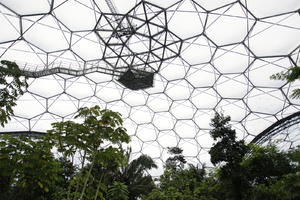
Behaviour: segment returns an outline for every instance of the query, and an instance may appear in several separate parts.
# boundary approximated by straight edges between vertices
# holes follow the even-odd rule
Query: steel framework
[[[210,127],[209,123],[216,110],[232,117],[232,125],[237,131],[238,138],[250,142],[269,126],[300,110],[300,99],[289,99],[290,91],[300,87],[298,82],[288,84],[283,81],[269,80],[271,75],[300,64],[300,0],[294,0],[239,0],[206,1],[202,0],[170,0],[166,1],[144,0],[114,1],[113,8],[101,0],[29,0],[25,1],[9,0],[0,0],[0,60],[15,61],[30,78],[28,90],[18,101],[11,121],[0,132],[44,132],[51,128],[51,123],[71,119],[79,107],[97,105],[120,112],[125,120],[125,125],[132,139],[131,144],[133,154],[137,156],[142,153],[148,154],[155,159],[158,164],[167,158],[167,146],[178,146],[183,148],[188,161],[192,163],[209,163],[208,151],[213,142],[209,135]],[[286,146],[292,146],[299,136],[294,134],[285,138]],[[127,71],[135,73],[131,78],[126,77]],[[150,75],[148,79],[139,74]],[[146,80],[144,85],[139,80]]]
[[[300,130],[300,112],[296,112],[296,113],[290,115],[284,118],[279,120],[266,129],[255,137],[251,142],[257,144],[262,145],[269,144],[284,143],[288,143],[288,145],[284,147],[291,148],[300,145],[300,136],[299,138]]]

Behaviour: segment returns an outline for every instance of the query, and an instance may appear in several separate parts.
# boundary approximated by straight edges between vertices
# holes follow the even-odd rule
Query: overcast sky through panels
[[[298,111],[300,107],[300,101],[288,98],[293,88],[299,87],[300,83],[287,84],[269,79],[272,74],[282,71],[291,66],[299,65],[300,35],[300,0],[253,0],[249,1],[217,0],[152,0],[147,1],[133,0],[112,0],[117,13],[112,12],[105,0],[0,0],[0,60],[14,60],[26,71],[41,71],[58,68],[67,69],[71,72],[77,73],[81,76],[49,73],[42,77],[29,80],[30,85],[27,92],[18,101],[13,119],[2,131],[17,131],[21,130],[44,131],[51,128],[51,123],[72,118],[78,107],[97,105],[120,112],[125,119],[125,125],[132,138],[131,144],[135,157],[144,152],[154,158],[158,164],[164,161],[168,156],[166,147],[179,145],[191,163],[209,163],[208,151],[213,142],[209,135],[209,123],[215,111],[221,111],[232,117],[232,123],[238,133],[238,137],[250,141],[259,133],[278,120]],[[154,87],[135,91],[126,88],[117,81],[119,75],[125,72],[128,67],[155,73]]]

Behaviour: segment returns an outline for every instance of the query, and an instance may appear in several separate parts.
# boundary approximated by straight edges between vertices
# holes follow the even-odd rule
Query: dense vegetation
[[[42,137],[37,138],[19,137],[14,137],[4,134],[0,136],[0,200],[138,200],[225,200],[293,200],[300,199],[300,147],[282,153],[274,146],[263,147],[251,144],[247,144],[242,140],[237,140],[235,131],[230,126],[230,117],[217,113],[211,121],[212,129],[210,133],[215,142],[210,151],[211,163],[216,166],[212,169],[200,164],[196,166],[187,163],[179,147],[170,147],[168,150],[171,156],[165,162],[163,174],[154,181],[147,171],[157,167],[152,159],[145,154],[133,160],[130,159],[131,150],[122,147],[131,140],[123,126],[123,121],[119,113],[108,110],[102,110],[97,106],[90,108],[83,108],[79,109],[74,121],[66,121],[53,124],[51,129]],[[0,95],[0,125],[4,125],[13,113],[12,109],[18,96],[23,93],[27,86],[26,80],[15,63],[6,61],[0,68]],[[293,96],[297,97],[297,90]]]
[[[241,200],[293,200],[300,199],[300,148],[293,149],[286,152],[281,152],[274,146],[261,147],[253,144],[246,145],[243,140],[236,141],[236,132],[229,126],[230,117],[226,117],[221,114],[216,113],[215,117],[212,120],[211,124],[213,128],[210,133],[212,137],[216,142],[210,150],[211,161],[216,167],[211,170],[207,170],[204,165],[196,167],[192,165],[184,166],[186,162],[180,149],[172,147],[170,153],[174,155],[167,160],[164,173],[159,179],[155,189],[141,199],[146,200]]]
[[[53,128],[43,137],[38,138],[14,137],[7,135],[2,135],[0,141],[0,199],[9,199],[14,200],[21,199],[25,200],[44,199],[109,199],[135,199],[150,190],[154,187],[151,176],[146,174],[145,170],[150,169],[156,166],[150,157],[143,155],[129,163],[130,150],[126,151],[122,148],[122,143],[128,143],[130,139],[122,125],[122,119],[120,114],[107,110],[102,110],[97,106],[90,108],[81,108],[75,118],[81,120],[81,123],[70,121],[54,123]]]
[[[17,64],[13,62],[2,60],[0,63],[0,125],[2,126],[10,120],[10,115],[14,114],[13,113],[13,106],[17,105],[16,104],[16,101],[19,95],[22,95],[28,86],[26,81],[27,79],[19,68]]]
[[[146,172],[156,166],[150,157],[143,155],[130,162],[130,149],[124,150],[121,143],[128,143],[130,139],[122,125],[122,119],[119,114],[109,110],[102,110],[97,106],[90,108],[83,108],[79,110],[76,119],[81,119],[81,123],[70,121],[55,123],[50,131],[43,137],[38,138],[14,137],[2,134],[0,142],[0,199],[9,199],[14,200],[21,199],[28,200],[43,199],[56,200],[60,199],[111,200],[136,200],[140,198],[144,200],[215,200],[224,199],[233,200],[250,199],[295,200],[300,198],[300,148],[295,149],[285,152],[281,152],[273,146],[262,147],[254,145],[247,145],[242,141],[236,141],[235,131],[229,125],[230,118],[217,113],[213,119],[211,124],[213,128],[210,133],[216,142],[210,150],[211,162],[216,166],[213,170],[201,165],[195,166],[187,163],[180,148],[176,147],[169,148],[170,157],[166,160],[163,174],[156,180],[156,184]]]

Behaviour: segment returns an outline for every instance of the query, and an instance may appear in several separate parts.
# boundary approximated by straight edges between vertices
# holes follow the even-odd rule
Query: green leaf
[[[40,182],[38,182],[39,187],[42,189],[43,189],[43,184]]]

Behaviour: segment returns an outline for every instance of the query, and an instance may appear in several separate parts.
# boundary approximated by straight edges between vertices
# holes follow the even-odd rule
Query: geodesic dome
[[[277,148],[281,150],[287,150],[291,148],[295,147],[300,144],[299,140],[300,140],[299,136],[300,124],[300,111],[297,112],[279,120],[263,131],[254,138],[251,142],[257,144],[266,146],[267,145],[276,145],[277,143]]]
[[[51,123],[71,119],[79,107],[97,105],[120,112],[125,119],[125,126],[132,137],[131,144],[134,156],[144,152],[154,158],[159,165],[167,158],[167,147],[176,146],[183,148],[187,161],[193,163],[209,163],[208,151],[213,142],[209,135],[210,127],[209,123],[216,110],[232,117],[232,125],[237,131],[238,137],[249,142],[265,129],[275,122],[300,110],[300,101],[289,98],[291,91],[300,86],[299,81],[289,85],[282,81],[269,80],[270,75],[300,64],[300,0],[208,0],[163,0],[129,0],[125,1],[89,0],[0,0],[0,60],[15,61],[30,78],[27,92],[18,100],[13,119],[0,132],[44,132],[51,128]],[[143,78],[144,74],[152,75],[143,85],[138,79]],[[124,77],[133,88],[129,89],[122,81]],[[132,74],[126,79],[128,70]]]

